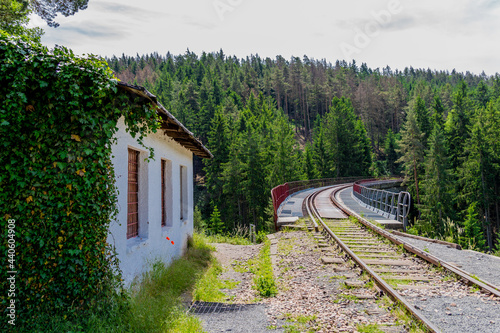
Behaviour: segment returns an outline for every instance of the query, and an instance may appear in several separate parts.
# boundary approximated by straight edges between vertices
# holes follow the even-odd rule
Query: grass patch
[[[277,293],[276,283],[275,283],[270,255],[270,241],[266,239],[263,246],[260,251],[257,260],[257,268],[256,275],[254,278],[254,288],[259,292],[260,296],[265,297],[274,297]]]
[[[249,272],[253,274],[257,271],[256,264],[257,266],[257,260],[255,259],[249,259],[246,261],[241,261],[235,260],[233,263],[233,270],[236,272],[242,273]]]
[[[383,333],[385,332],[378,327],[380,327],[379,324],[368,324],[364,325],[358,325],[357,327],[357,331],[361,333]]]
[[[398,303],[394,303],[386,294],[376,302],[381,307],[388,309],[391,313],[391,314],[397,318],[395,324],[399,326],[404,325],[409,333],[420,333],[427,332],[427,329],[419,322],[414,319],[411,315],[407,314],[406,310],[402,305]]]
[[[213,250],[200,235],[194,233],[194,238],[190,242],[187,254],[181,258],[176,260],[168,267],[161,263],[156,263],[151,271],[144,275],[141,281],[130,289],[127,304],[117,304],[117,310],[112,315],[104,317],[96,314],[90,318],[88,327],[84,330],[76,330],[76,332],[159,332],[203,332],[201,323],[196,317],[187,314],[180,300],[181,295],[195,286],[197,281],[210,267],[212,260],[211,251]]]
[[[284,226],[286,227],[282,227],[278,230],[283,233],[288,233],[298,231],[298,229],[291,227],[290,227]]]
[[[236,287],[239,283],[239,282],[228,280],[221,280],[217,277],[223,272],[221,266],[213,258],[210,266],[202,277],[196,281],[195,288],[193,292],[193,300],[203,301],[210,302],[220,302],[226,299],[226,295],[220,289],[232,289]]]
[[[292,252],[294,244],[296,240],[296,238],[294,237],[290,239],[280,239],[278,243],[278,249],[279,253],[283,255],[283,256],[287,256]]]
[[[357,296],[350,294],[339,294],[335,300],[332,302],[337,304],[340,303],[344,303],[350,301],[357,303],[356,302],[360,301],[360,300]]]
[[[246,236],[237,234],[231,234],[233,235],[225,234],[219,234],[209,235],[203,234],[209,243],[226,243],[234,245],[253,245],[253,244]]]
[[[384,281],[390,285],[391,287],[396,288],[399,286],[397,285],[410,285],[414,283],[414,281],[413,280],[397,279],[385,279],[384,277]]]
[[[285,316],[287,322],[294,323],[290,325],[284,325],[283,327],[287,333],[313,332],[316,332],[316,330],[310,327],[314,325],[314,321],[318,318],[314,315],[309,316],[299,315],[294,315],[287,313]]]
[[[443,282],[454,281],[458,281],[458,278],[453,274],[449,274],[445,275],[442,279]]]

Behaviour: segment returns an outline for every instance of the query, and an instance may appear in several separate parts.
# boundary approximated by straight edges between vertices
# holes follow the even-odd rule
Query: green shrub
[[[259,276],[255,279],[255,281],[256,287],[262,297],[272,297],[276,295],[277,291],[273,275],[271,274],[267,274]]]
[[[256,236],[256,241],[257,243],[261,243],[265,242],[266,238],[267,240],[267,235],[268,233],[264,231],[259,231]]]
[[[211,234],[207,235],[207,231],[202,229],[197,231],[205,238],[208,243],[224,243],[236,245],[253,245],[248,238],[248,234],[247,229],[242,228],[238,228],[231,233],[219,234]]]
[[[274,297],[277,293],[276,283],[275,283],[270,255],[270,241],[266,240],[259,254],[258,261],[258,269],[256,273],[256,277],[254,279],[254,284],[260,295],[264,297]]]

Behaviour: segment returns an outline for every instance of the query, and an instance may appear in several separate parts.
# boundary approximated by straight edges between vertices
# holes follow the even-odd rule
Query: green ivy
[[[58,47],[50,51],[46,48],[25,38],[13,37],[0,30],[0,198],[2,239],[0,243],[1,263],[0,328],[7,326],[5,311],[9,300],[6,290],[7,273],[10,269],[8,259],[8,220],[15,220],[16,255],[14,264],[16,272],[16,326],[27,327],[43,327],[48,314],[64,313],[70,321],[90,309],[107,309],[119,294],[122,286],[115,252],[107,242],[109,224],[117,215],[117,192],[111,160],[111,148],[115,140],[118,119],[123,116],[129,132],[141,142],[148,133],[157,131],[159,125],[155,109],[139,98],[133,99],[118,88],[112,73],[105,62],[94,56],[78,57],[66,48]]]

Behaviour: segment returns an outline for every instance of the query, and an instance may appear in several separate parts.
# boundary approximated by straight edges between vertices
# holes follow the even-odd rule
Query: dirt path
[[[223,273],[218,277],[223,280],[231,280],[239,283],[235,288],[222,290],[227,296],[226,300],[236,303],[252,303],[257,295],[254,289],[251,288],[252,284],[253,274],[248,269],[248,261],[254,259],[258,254],[262,244],[256,245],[234,245],[222,243],[214,243],[212,244],[216,249],[214,255],[223,268]]]

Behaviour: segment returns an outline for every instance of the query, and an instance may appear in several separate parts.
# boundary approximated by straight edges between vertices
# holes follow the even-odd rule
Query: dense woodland
[[[334,64],[321,60],[294,58],[287,60],[279,56],[274,59],[252,56],[242,59],[226,56],[222,50],[216,53],[204,53],[200,56],[188,51],[183,55],[147,55],[106,59],[120,80],[144,86],[158,97],[162,104],[203,141],[215,156],[213,160],[195,161],[198,187],[197,204],[207,222],[214,228],[219,215],[223,223],[216,229],[230,231],[239,226],[255,223],[263,230],[270,224],[270,191],[272,187],[288,181],[331,177],[404,175],[415,204],[413,232],[458,242],[467,247],[493,251],[498,240],[500,217],[500,75],[492,76],[408,68],[393,71],[390,67],[371,69],[367,65],[338,61]]]

